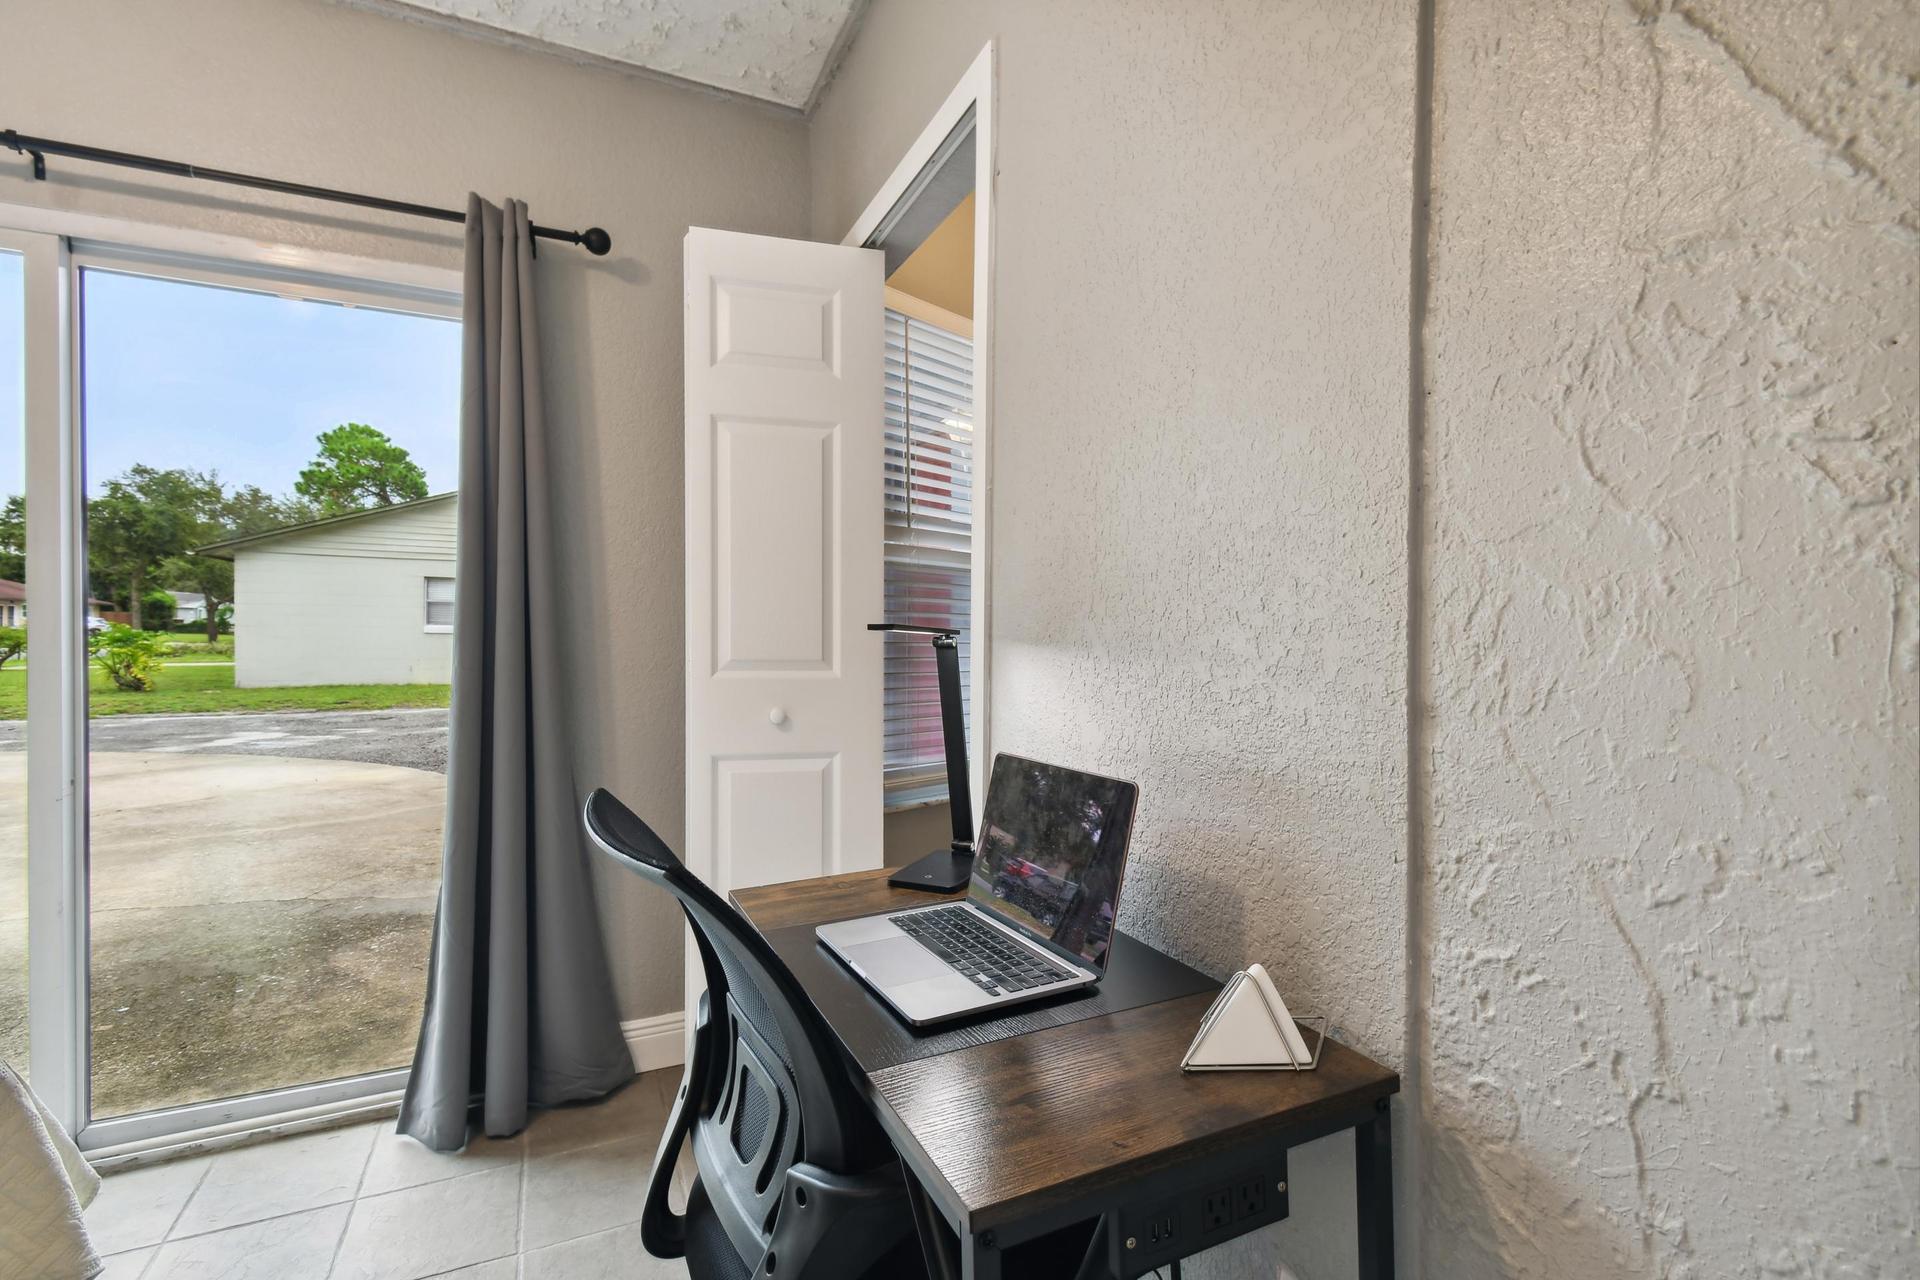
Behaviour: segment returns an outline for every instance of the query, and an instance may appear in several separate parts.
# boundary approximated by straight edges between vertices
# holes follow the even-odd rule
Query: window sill
[[[916,779],[887,787],[884,792],[883,811],[887,814],[900,813],[947,803],[949,796],[945,774],[934,777]]]
[[[430,634],[451,634],[455,628],[450,625],[439,625],[429,624],[424,627],[424,632]]]

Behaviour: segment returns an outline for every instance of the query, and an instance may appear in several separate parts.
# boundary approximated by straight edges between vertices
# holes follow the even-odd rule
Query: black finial
[[[603,228],[591,227],[580,234],[579,242],[593,256],[604,256],[611,250],[611,240],[609,235]]]

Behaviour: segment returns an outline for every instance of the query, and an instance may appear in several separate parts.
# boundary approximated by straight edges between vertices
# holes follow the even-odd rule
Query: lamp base
[[[949,893],[965,888],[972,874],[973,855],[943,848],[895,871],[888,879],[889,886],[940,893]]]

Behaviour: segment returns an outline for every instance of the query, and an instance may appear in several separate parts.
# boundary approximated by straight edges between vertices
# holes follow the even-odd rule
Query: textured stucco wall
[[[1413,7],[1330,13],[1209,6],[944,6],[880,0],[812,127],[814,233],[837,238],[986,37],[1001,46],[995,630],[997,744],[1128,770],[1148,788],[1129,923],[1216,971],[1265,954],[1306,1002],[1340,1010],[1370,1047],[1394,1059],[1403,973],[1418,1007],[1408,1057],[1422,1089],[1407,1262],[1422,1277],[1912,1275],[1920,1144],[1916,701],[1915,358],[1920,36],[1910,4],[1438,3],[1432,211],[1415,591],[1424,715],[1398,720],[1403,495],[1406,253]],[[1324,1151],[1295,1169],[1296,1217],[1279,1239],[1209,1258],[1214,1274],[1350,1275],[1351,1261],[1311,1223],[1344,1230],[1344,1163]],[[1425,754],[1411,974],[1401,966],[1401,752],[1409,728]]]
[[[1217,975],[1261,959],[1299,1008],[1334,1013],[1363,1046],[1398,1062],[1403,1026],[1406,318],[1414,37],[1413,4],[1127,3],[956,5],[879,0],[816,113],[812,131],[815,235],[838,240],[989,36],[1000,51],[994,331],[993,745],[1134,777],[1143,792],[1123,919],[1125,927]],[[1189,1266],[1188,1276],[1273,1275],[1279,1257],[1311,1277],[1352,1273],[1351,1142],[1333,1139],[1295,1159],[1297,1220]]]
[[[559,590],[574,674],[579,780],[616,789],[677,845],[683,828],[681,242],[690,223],[793,237],[807,232],[805,126],[757,107],[313,0],[176,0],[154,5],[98,0],[7,0],[0,4],[0,125],[31,133],[457,208],[469,190],[528,199],[539,222],[607,228],[615,248],[606,260],[554,244],[538,257],[546,378],[564,556]],[[391,259],[459,266],[460,228],[297,200],[280,201],[282,216],[260,216],[275,197],[51,159],[52,182],[33,184],[22,159],[0,152],[0,203],[37,204]],[[623,1017],[663,1013],[681,1006],[681,927],[664,899],[604,871],[602,898]]]
[[[1904,2],[1519,3],[1439,0],[1437,29],[1426,512],[1432,810],[1426,967],[1423,1273],[1435,1277],[1890,1277],[1920,1274],[1914,1231],[1920,1172],[1920,973],[1917,969],[1916,532],[1920,17]]]

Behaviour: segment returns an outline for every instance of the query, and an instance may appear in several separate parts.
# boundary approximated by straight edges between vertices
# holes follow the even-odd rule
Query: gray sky
[[[229,484],[255,484],[275,494],[289,493],[301,467],[315,456],[317,434],[346,421],[366,422],[389,434],[426,470],[433,493],[456,487],[460,325],[451,320],[370,310],[89,269],[83,280],[87,492],[136,463],[216,471]],[[23,492],[21,270],[18,256],[0,251],[0,495]]]

